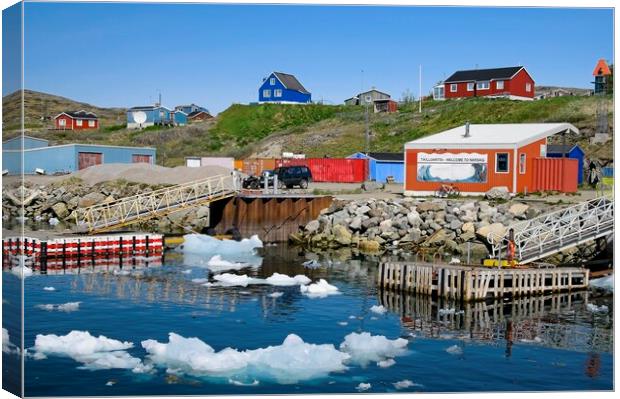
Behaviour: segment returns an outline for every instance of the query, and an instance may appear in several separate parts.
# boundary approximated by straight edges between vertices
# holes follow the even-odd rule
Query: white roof
[[[405,149],[455,149],[474,148],[479,149],[512,148],[518,148],[543,138],[556,134],[568,131],[579,134],[579,130],[571,124],[567,123],[524,123],[520,124],[469,124],[469,137],[465,137],[465,125],[405,143]]]

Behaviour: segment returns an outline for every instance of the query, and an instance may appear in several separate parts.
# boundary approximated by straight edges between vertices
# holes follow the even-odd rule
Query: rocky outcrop
[[[310,222],[291,238],[295,243],[321,249],[348,247],[355,247],[365,251],[376,251],[384,249],[394,249],[413,250],[421,248],[455,254],[470,252],[473,256],[487,256],[487,238],[489,234],[504,235],[508,226],[538,213],[533,211],[530,205],[518,202],[497,204],[486,201],[403,198],[405,199],[380,200],[374,199],[351,201],[336,200],[328,209],[323,210],[318,218]]]

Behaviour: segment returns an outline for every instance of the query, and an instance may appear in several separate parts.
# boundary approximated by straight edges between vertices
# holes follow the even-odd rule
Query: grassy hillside
[[[54,126],[53,117],[64,111],[72,111],[85,110],[97,114],[103,127],[117,125],[125,122],[125,109],[119,108],[102,108],[85,103],[54,95],[30,90],[24,90],[24,121],[26,129],[31,129],[36,131],[45,128],[50,128]],[[6,133],[20,128],[21,108],[21,91],[18,91],[4,97],[2,102],[3,112],[3,129]]]
[[[123,127],[124,113],[120,122],[113,115],[119,110],[107,110],[94,107],[88,108],[99,114],[109,116],[108,124],[98,131],[90,132],[52,131],[40,126],[30,127],[28,134],[49,139],[54,145],[75,142],[126,145],[152,146],[158,148],[158,163],[168,166],[182,165],[186,156],[226,155],[241,158],[252,156],[279,157],[282,151],[301,152],[311,156],[345,156],[365,149],[365,109],[359,106],[306,105],[302,106],[265,104],[261,105],[233,105],[212,120],[183,127],[167,128],[152,127],[142,130],[128,130]],[[522,102],[499,99],[476,99],[423,103],[423,111],[419,114],[417,103],[401,105],[398,114],[370,114],[371,151],[401,151],[405,142],[463,124],[467,121],[478,123],[569,122],[574,124],[582,131],[582,136],[570,139],[582,145],[590,155],[605,160],[613,160],[613,145],[588,146],[588,137],[596,130],[596,109],[599,98],[591,97],[568,96],[528,102]],[[29,104],[63,98],[40,93],[42,99],[36,99],[36,92],[31,92]],[[5,118],[14,114],[15,99],[4,98]],[[611,97],[602,98],[610,113],[609,123],[612,124],[613,101]],[[72,108],[87,108],[73,103]],[[27,111],[31,119],[36,112]]]

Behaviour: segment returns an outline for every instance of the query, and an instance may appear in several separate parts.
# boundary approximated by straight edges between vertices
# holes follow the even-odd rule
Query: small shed
[[[359,152],[348,157],[348,158],[363,159],[368,159],[369,163],[369,179],[375,181],[384,183],[390,180],[396,183],[404,183],[404,153],[372,152],[367,153]]]
[[[377,113],[383,112],[390,113],[397,112],[398,108],[398,106],[397,102],[391,99],[376,99],[378,100],[374,100],[374,112]]]
[[[3,144],[2,169],[7,170],[10,175],[25,174],[34,174],[36,169],[43,169],[46,174],[71,173],[97,164],[122,163],[146,163],[155,164],[156,149],[147,147],[128,147],[104,145],[82,144],[66,144],[54,146],[42,146],[23,150],[10,148]]]
[[[560,158],[564,157],[578,160],[578,184],[582,184],[584,176],[584,161],[585,153],[578,144],[573,145],[553,144],[549,144],[547,147],[547,157],[556,158]]]
[[[577,161],[573,159],[560,159],[547,157],[547,141],[550,136],[569,133],[579,134],[579,130],[570,123],[524,123],[520,124],[467,124],[405,143],[405,195],[432,195],[444,184],[454,185],[463,195],[482,195],[491,188],[500,186],[507,187],[512,194],[527,192],[559,190],[574,191],[577,186]]]
[[[183,126],[187,124],[188,122],[188,116],[185,112],[178,110],[176,110],[171,112],[171,117],[174,125],[177,126]]]

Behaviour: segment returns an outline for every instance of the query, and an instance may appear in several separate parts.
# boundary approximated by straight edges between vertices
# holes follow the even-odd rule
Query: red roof
[[[608,65],[604,59],[599,59],[599,60],[593,72],[593,76],[607,76],[612,74]]]

